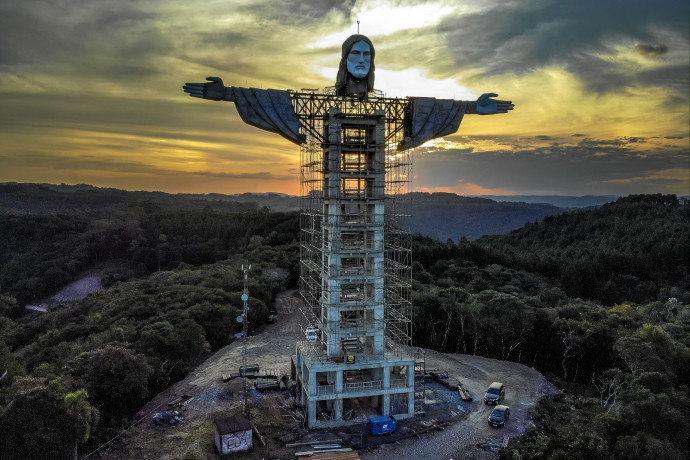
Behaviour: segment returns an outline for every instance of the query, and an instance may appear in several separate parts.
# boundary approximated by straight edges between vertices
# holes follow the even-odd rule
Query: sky
[[[233,104],[190,98],[180,87],[186,82],[203,82],[207,76],[220,76],[227,86],[292,89],[333,86],[343,40],[358,30],[373,41],[376,51],[376,87],[390,97],[427,96],[469,101],[488,91],[516,104],[513,113],[489,116],[466,115],[457,133],[428,143],[414,151],[413,190],[468,195],[624,195],[642,193],[690,194],[689,2],[683,0],[187,0],[7,0],[0,3],[0,182],[82,183],[131,190],[155,190],[173,193],[214,193],[277,192],[299,195],[299,147],[281,137],[242,123]]]

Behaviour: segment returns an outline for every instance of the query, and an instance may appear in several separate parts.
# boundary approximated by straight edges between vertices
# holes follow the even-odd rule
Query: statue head
[[[375,66],[374,62],[375,50],[373,45],[369,38],[363,35],[356,34],[351,36],[346,39],[342,46],[342,54],[335,86],[338,95],[365,94],[374,89],[374,74]]]

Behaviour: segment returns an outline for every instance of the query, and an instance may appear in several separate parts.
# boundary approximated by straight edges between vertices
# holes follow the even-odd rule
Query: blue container
[[[389,416],[371,417],[369,423],[370,430],[372,435],[378,435],[383,434],[390,433],[396,430],[396,421],[393,417]]]

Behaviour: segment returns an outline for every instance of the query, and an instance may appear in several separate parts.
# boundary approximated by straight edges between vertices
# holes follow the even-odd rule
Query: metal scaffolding
[[[361,337],[373,330],[384,329],[387,353],[407,354],[405,347],[411,343],[410,295],[411,283],[411,236],[398,226],[400,219],[409,215],[409,198],[412,163],[410,150],[397,150],[404,138],[404,118],[409,106],[408,99],[386,98],[379,92],[372,92],[365,101],[335,96],[333,88],[328,88],[322,93],[291,93],[294,108],[303,126],[307,140],[301,147],[301,252],[300,289],[303,300],[302,332],[305,336],[318,329],[315,340],[309,340],[308,352],[314,359],[327,360],[324,331],[345,331],[353,337]],[[377,213],[363,208],[377,206],[383,197],[379,210],[383,210],[383,260],[385,279],[383,285],[367,285],[364,281],[376,271],[377,258],[376,233],[371,230]],[[353,126],[340,127],[338,152],[332,152],[328,130],[332,128],[328,118],[339,116],[360,121]],[[342,275],[352,275],[352,283],[336,287],[339,292],[330,292],[335,287],[323,284],[323,277],[338,268]],[[338,317],[325,317],[323,308],[337,296],[339,301],[358,307],[342,312]],[[372,143],[373,138],[384,144],[383,164],[371,166],[371,154],[365,151]],[[384,318],[372,318],[357,312],[375,303],[378,299],[385,299]],[[334,240],[341,246],[337,250],[344,254],[339,267],[331,266],[325,258],[324,251],[336,249],[329,246]],[[385,183],[372,185],[372,169],[381,168],[385,174]],[[352,351],[364,351],[365,344],[353,343],[342,345]],[[341,208],[336,212],[329,208],[335,195]],[[340,181],[327,180],[334,170],[338,171]],[[336,228],[340,236],[335,240],[327,233]],[[382,194],[371,187],[383,187]],[[332,164],[336,156],[340,165]],[[375,127],[377,118],[383,121]]]
[[[398,148],[404,141],[410,101],[406,99],[385,98],[381,93],[373,92],[364,100],[337,96],[329,88],[323,93],[291,93],[292,101],[306,140],[302,145],[300,176],[302,202],[301,231],[300,291],[303,299],[301,329],[303,338],[296,344],[295,371],[302,403],[306,408],[309,427],[322,427],[361,423],[363,418],[352,416],[353,410],[362,403],[369,405],[369,412],[405,418],[418,413],[423,394],[414,379],[420,360],[410,352],[411,332],[411,237],[399,225],[400,219],[408,215],[411,172],[411,152]]]

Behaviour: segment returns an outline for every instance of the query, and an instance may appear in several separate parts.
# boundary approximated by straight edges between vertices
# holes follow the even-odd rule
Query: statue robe
[[[476,113],[476,102],[470,101],[458,101],[447,99],[438,99],[426,97],[409,98],[411,109],[404,122],[406,131],[404,142],[397,148],[404,150],[420,146],[427,141],[436,138],[456,133],[465,113]]]
[[[299,145],[305,142],[305,135],[300,132],[300,122],[294,110],[289,92],[285,90],[227,87],[225,100],[234,101],[240,116],[245,123],[278,134]],[[408,99],[411,109],[404,120],[405,132],[405,139],[397,148],[404,150],[417,147],[429,140],[451,134],[457,131],[465,113],[476,113],[476,102],[420,97]]]
[[[226,100],[235,101],[238,112],[242,120],[246,123],[268,131],[277,133],[289,140],[299,145],[306,141],[305,135],[300,133],[300,122],[294,110],[289,91],[270,89],[266,90],[253,88],[226,87]]]

